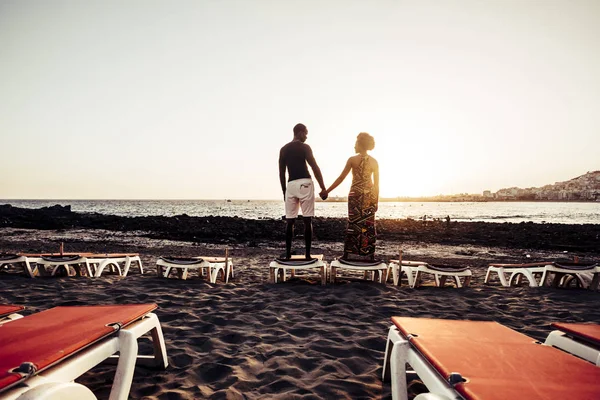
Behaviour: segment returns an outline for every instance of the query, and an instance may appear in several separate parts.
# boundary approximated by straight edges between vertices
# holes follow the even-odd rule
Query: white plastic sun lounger
[[[550,285],[554,287],[567,287],[571,281],[575,281],[578,287],[587,288],[593,290],[597,290],[598,286],[598,277],[600,274],[600,270],[597,263],[583,263],[561,262],[555,262],[545,266],[541,279],[541,286]]]
[[[493,273],[496,273],[502,286],[508,287],[518,285],[521,283],[523,277],[527,279],[530,287],[538,287],[540,284],[539,280],[545,271],[545,267],[552,264],[552,262],[534,262],[532,263],[511,264],[495,263],[489,265],[484,282],[486,284],[490,283]]]
[[[0,400],[24,400],[33,399],[40,400],[75,399],[79,400],[96,399],[93,393],[85,386],[72,382],[77,378],[98,364],[113,357],[117,353],[117,367],[109,400],[124,400],[128,398],[136,364],[147,363],[163,368],[168,366],[165,345],[159,321],[152,311],[158,307],[154,304],[93,306],[76,306],[58,307],[22,318],[3,325],[0,330],[0,378]],[[154,354],[150,356],[138,356],[138,338],[148,333],[152,335]]]
[[[424,276],[428,275],[432,276],[436,287],[444,287],[449,279],[453,280],[457,288],[460,288],[469,286],[472,275],[469,265],[462,267],[438,264],[432,265],[428,263],[417,261],[402,261],[400,267],[399,260],[391,260],[394,279],[395,284],[400,283],[402,273],[406,274],[410,288],[416,288],[420,286]],[[461,277],[464,280],[461,282]]]
[[[407,400],[407,363],[411,366],[415,373],[428,389],[430,393],[418,394],[414,400],[495,400],[518,399],[536,400],[597,399],[600,392],[600,369],[585,361],[552,347],[539,344],[533,339],[495,322],[392,317],[392,325],[389,330],[383,366],[383,380],[391,379],[392,400]]]
[[[42,255],[36,262],[42,275],[56,276],[59,269],[64,268],[68,276],[71,276],[76,274],[83,275],[84,270],[88,277],[94,277],[94,273],[92,270],[92,266],[87,260],[85,256],[78,254],[72,255]],[[70,273],[72,269],[74,273]]]
[[[229,255],[227,248],[225,252],[225,257],[171,257],[167,256],[161,257],[157,260],[157,276],[168,278],[172,271],[176,271],[180,279],[186,280],[191,270],[196,270],[200,276],[207,276],[211,283],[216,283],[220,275],[223,282],[228,283],[230,277],[234,278],[233,262]]]
[[[597,366],[600,366],[600,325],[596,324],[572,323],[552,323],[551,326],[556,329],[549,334],[545,342],[546,345],[553,346],[593,363]]]
[[[80,275],[83,267],[88,277],[100,277],[107,267],[122,276],[126,276],[132,266],[137,264],[140,274],[143,274],[143,266],[138,253],[106,253],[102,254],[94,253],[83,253],[79,254],[69,253],[61,255],[40,255],[36,262],[41,273],[48,275],[55,276],[60,268],[64,268],[70,276],[72,267]],[[123,268],[121,266],[122,262]]]
[[[24,317],[20,314],[17,313],[25,309],[23,306],[11,305],[0,305],[0,325],[7,322],[13,321]]]
[[[388,266],[384,261],[379,260],[371,262],[369,261],[359,261],[339,259],[334,259],[330,265],[330,283],[335,283],[337,278],[337,271],[340,270],[359,271],[364,273],[365,279],[369,279],[384,284],[387,282],[388,274]]]
[[[0,256],[0,267],[7,265],[22,265],[24,271],[28,277],[33,278],[39,273],[37,268],[36,263],[39,257],[29,257],[17,254],[12,254],[2,253]]]
[[[95,273],[94,277],[100,277],[105,268],[112,268],[117,270],[119,274],[124,277],[127,276],[132,266],[137,266],[140,274],[144,274],[143,266],[139,254],[135,253],[108,253],[106,254],[95,254],[86,257],[89,263],[94,267]],[[121,268],[120,263],[123,263],[123,268]]]
[[[396,286],[401,285],[402,277],[403,275],[406,276],[409,286],[409,287],[413,287],[415,274],[416,272],[414,267],[417,267],[421,265],[427,265],[427,262],[404,260],[401,261],[397,260],[390,260],[389,266],[389,270],[391,270],[394,285]]]
[[[326,285],[327,279],[327,265],[323,260],[323,255],[312,255],[312,259],[308,260],[303,256],[293,255],[291,259],[287,260],[280,259],[276,259],[271,262],[269,266],[269,283],[285,282],[287,270],[291,271],[291,277],[295,277],[296,270],[310,270],[317,269],[320,276],[321,285]]]

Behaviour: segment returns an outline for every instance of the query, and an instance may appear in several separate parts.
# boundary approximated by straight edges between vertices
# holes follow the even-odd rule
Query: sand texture
[[[474,274],[471,287],[462,289],[426,287],[416,289],[362,281],[358,275],[344,275],[337,285],[319,286],[317,274],[302,276],[282,284],[268,284],[268,263],[282,252],[281,242],[258,239],[251,247],[246,243],[195,243],[150,237],[146,232],[125,232],[83,228],[41,230],[5,227],[0,229],[0,251],[27,252],[56,251],[60,242],[65,242],[65,251],[139,252],[146,268],[144,276],[133,270],[125,279],[111,274],[95,279],[83,277],[27,278],[13,269],[0,271],[0,302],[24,305],[28,314],[61,305],[117,304],[156,302],[159,306],[157,313],[162,324],[170,365],[166,371],[137,366],[130,398],[157,399],[390,399],[390,385],[381,381],[382,363],[390,317],[395,315],[457,319],[494,320],[539,340],[546,338],[552,321],[600,323],[600,293],[579,289],[567,289],[489,286],[482,284],[487,264],[493,262],[541,259],[572,259],[574,253],[559,249],[541,249],[487,246],[471,244],[454,245],[413,240],[379,240],[378,253],[385,258],[393,257],[401,245],[406,258],[471,266]],[[221,256],[227,245],[235,264],[235,278],[228,284],[211,284],[194,276],[186,281],[156,277],[155,262],[159,255],[197,256],[202,255]],[[100,398],[108,398],[115,366],[100,365],[77,380],[87,386]],[[323,253],[327,261],[341,254],[342,244],[334,241],[315,241],[313,254]],[[582,262],[600,260],[597,251],[578,253]],[[150,347],[145,341],[140,349],[148,353]],[[301,238],[294,243],[300,247]]]

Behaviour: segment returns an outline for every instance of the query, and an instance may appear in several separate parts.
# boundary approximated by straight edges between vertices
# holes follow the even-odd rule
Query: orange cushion
[[[1,317],[17,312],[24,310],[24,307],[15,305],[0,305],[0,317]]]
[[[455,389],[466,399],[479,400],[494,400],[517,399],[543,400],[572,398],[583,399],[598,399],[600,392],[600,369],[578,358],[548,346],[538,344],[531,338],[494,322],[393,317],[392,321],[404,336],[413,335],[410,342],[446,380],[451,373],[460,373],[466,382],[455,385]]]
[[[571,336],[591,343],[595,345],[600,346],[600,325],[596,324],[572,323],[552,323],[551,326],[566,333]]]
[[[39,372],[72,355],[90,345],[116,332],[112,327],[106,324],[119,323],[123,326],[127,326],[157,308],[157,304],[140,304],[138,305],[79,306],[69,306],[57,307],[10,322],[0,326],[0,391],[24,378],[17,373],[9,372],[26,362],[33,363]]]

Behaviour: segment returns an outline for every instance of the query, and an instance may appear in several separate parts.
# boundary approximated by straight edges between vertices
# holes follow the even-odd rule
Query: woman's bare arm
[[[379,170],[377,161],[374,159],[371,160],[374,162],[373,173],[373,177],[374,189],[376,201],[378,204],[379,198]]]
[[[351,159],[349,158],[341,174],[340,175],[334,182],[325,192],[329,193],[339,186],[343,181],[349,173],[351,169]]]

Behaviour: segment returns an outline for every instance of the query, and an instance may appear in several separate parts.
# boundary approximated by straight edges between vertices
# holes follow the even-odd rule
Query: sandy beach
[[[316,275],[301,276],[284,284],[268,284],[268,265],[281,252],[282,243],[267,240],[250,247],[245,243],[197,243],[151,238],[146,234],[93,229],[42,230],[0,227],[0,250],[7,252],[56,251],[60,242],[65,242],[65,251],[139,252],[147,272],[142,276],[136,269],[124,278],[109,274],[95,280],[83,277],[28,278],[12,270],[0,272],[0,303],[24,304],[26,315],[60,305],[156,303],[166,342],[170,365],[165,372],[137,366],[130,398],[151,399],[249,399],[268,398],[291,399],[390,399],[390,385],[380,380],[387,330],[393,315],[459,319],[493,320],[542,341],[551,330],[549,324],[554,321],[600,323],[600,295],[586,290],[518,287],[505,288],[483,284],[486,267],[489,262],[522,261],[528,254],[531,259],[564,259],[572,256],[563,250],[539,250],[473,245],[451,245],[417,241],[379,240],[379,254],[384,258],[393,257],[401,246],[406,258],[471,266],[474,274],[471,287],[462,289],[426,287],[418,289],[362,281],[358,276],[344,275],[339,285],[320,286]],[[235,278],[228,284],[211,284],[194,276],[186,281],[157,278],[154,264],[159,255],[221,255],[229,247],[235,266]],[[99,398],[107,398],[114,373],[114,366],[99,366],[80,378],[79,382],[90,387]],[[313,254],[322,253],[328,261],[339,255],[342,243],[316,241]],[[581,261],[598,260],[598,253],[581,253]],[[144,343],[140,348],[148,353],[150,344]]]

